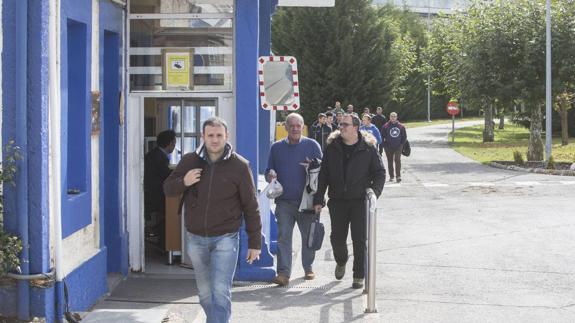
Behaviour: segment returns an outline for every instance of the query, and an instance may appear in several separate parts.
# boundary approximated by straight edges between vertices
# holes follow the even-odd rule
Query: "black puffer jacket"
[[[335,131],[328,138],[328,144],[325,150],[320,171],[318,189],[314,197],[314,205],[325,205],[324,196],[328,185],[329,189],[328,195],[330,199],[360,199],[365,197],[366,189],[372,187],[377,197],[379,197],[383,189],[385,181],[385,169],[381,157],[378,152],[376,139],[370,134],[364,131],[360,132],[358,145],[349,160],[345,179],[343,169],[343,142],[339,131]]]

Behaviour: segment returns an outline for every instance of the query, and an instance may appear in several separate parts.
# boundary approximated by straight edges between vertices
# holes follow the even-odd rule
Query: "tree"
[[[397,42],[399,28],[390,21],[382,18],[368,0],[358,0],[350,1],[338,0],[333,8],[279,8],[272,20],[272,51],[277,55],[293,55],[298,59],[301,105],[301,112],[308,124],[316,119],[317,113],[323,111],[336,100],[342,102],[344,106],[350,103],[359,108],[378,105],[386,106],[395,101],[401,93],[400,84],[405,72],[398,60],[405,57],[398,52],[407,52],[404,45]]]
[[[322,112],[336,100],[341,102],[344,106],[351,103],[359,110],[367,106],[371,107],[382,106],[388,111],[394,108],[405,119],[410,114],[416,114],[408,108],[421,106],[422,95],[416,93],[415,89],[425,89],[420,77],[414,69],[418,63],[418,51],[425,46],[423,31],[413,23],[405,21],[420,21],[418,16],[389,7],[375,9],[368,0],[357,0],[351,1],[337,0],[333,8],[279,8],[272,20],[272,51],[277,55],[294,55],[298,60],[300,88],[301,112],[308,123],[315,119],[318,112]]]
[[[573,100],[575,99],[575,94],[566,90],[558,95],[557,95],[555,104],[554,105],[554,109],[560,114],[561,122],[561,131],[562,145],[568,145],[569,141],[568,128],[568,111],[572,108],[573,104]]]
[[[553,89],[555,100],[554,109],[559,113],[561,121],[561,131],[562,145],[567,145],[569,135],[568,130],[568,115],[569,111],[572,107],[575,96],[575,56],[573,52],[575,48],[575,39],[572,34],[575,29],[575,1],[557,1],[552,4],[552,11],[553,15],[552,24],[552,29]]]

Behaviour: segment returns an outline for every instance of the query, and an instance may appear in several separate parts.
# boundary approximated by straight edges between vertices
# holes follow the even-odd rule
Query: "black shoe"
[[[396,182],[399,183],[401,182],[401,178],[399,177],[398,176]]]
[[[335,277],[337,280],[341,280],[344,276],[345,274],[346,266],[345,264],[343,265],[336,265],[335,270]]]
[[[393,182],[394,180],[393,176],[392,178],[391,176],[389,179],[389,182]]]
[[[359,289],[363,288],[364,284],[364,278],[354,278],[353,281],[352,288],[355,289]]]

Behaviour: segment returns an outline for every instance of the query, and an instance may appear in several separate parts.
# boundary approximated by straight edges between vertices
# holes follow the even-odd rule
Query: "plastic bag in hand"
[[[266,196],[270,199],[274,199],[282,195],[283,193],[283,188],[281,184],[274,178],[268,185],[265,189],[266,192]]]

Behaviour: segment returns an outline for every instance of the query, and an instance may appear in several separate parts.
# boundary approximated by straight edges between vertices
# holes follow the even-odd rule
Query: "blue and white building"
[[[238,152],[249,159],[254,175],[264,168],[270,143],[270,113],[259,108],[257,57],[270,54],[270,21],[278,0],[1,0],[1,140],[3,145],[12,139],[20,148],[24,158],[19,162],[15,187],[4,185],[5,210],[4,221],[6,231],[19,235],[23,242],[22,276],[47,274],[49,278],[30,283],[27,279],[0,284],[0,316],[21,318],[41,317],[50,322],[62,320],[65,303],[64,288],[68,294],[68,304],[70,311],[86,311],[108,291],[107,280],[108,275],[126,275],[131,271],[146,271],[144,234],[143,157],[157,133],[168,128],[174,128],[178,134],[178,152],[172,157],[175,163],[183,153],[191,152],[199,143],[201,121],[212,115],[221,116],[229,122],[232,141]],[[180,51],[192,58],[188,84],[184,87],[170,87],[171,76],[161,67],[167,53]],[[255,271],[239,268],[238,277],[268,279],[273,277],[273,260],[268,252]],[[287,5],[321,5],[322,0],[285,0]]]

